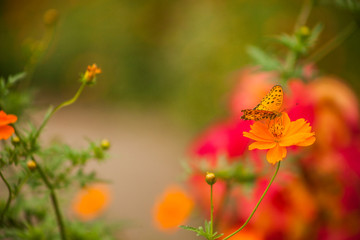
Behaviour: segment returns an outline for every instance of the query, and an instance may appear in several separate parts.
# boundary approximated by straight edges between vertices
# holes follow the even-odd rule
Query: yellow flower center
[[[282,135],[285,128],[282,124],[282,123],[277,122],[275,118],[274,122],[270,122],[269,130],[275,138],[280,138]]]

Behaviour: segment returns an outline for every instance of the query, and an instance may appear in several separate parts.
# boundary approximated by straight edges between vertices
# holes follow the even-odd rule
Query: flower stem
[[[32,160],[36,163],[36,168],[46,187],[48,188],[50,192],[50,196],[53,208],[54,208],[56,218],[59,230],[61,237],[62,240],[67,240],[66,233],[65,225],[64,225],[62,216],[58,202],[56,193],[52,185],[48,179],[48,178],[40,165],[36,160],[32,154],[30,156]],[[20,139],[21,142],[23,143],[22,137],[20,133],[14,125],[14,130],[16,134]],[[28,179],[26,177],[26,179],[22,184]],[[8,185],[9,190],[10,192],[10,189]],[[79,94],[80,94],[82,90],[81,90]],[[60,106],[58,109],[61,108]],[[80,88],[78,91],[79,92]]]
[[[246,221],[240,228],[228,236],[223,239],[224,240],[228,239],[236,234],[240,231],[246,226],[253,216],[261,202],[268,191],[278,172],[280,165],[280,160],[277,165],[276,170],[268,185],[258,202],[254,209],[247,220]]]
[[[312,9],[313,5],[313,0],[304,0],[302,7],[294,28],[294,32],[298,30],[300,27],[305,25],[308,18]]]
[[[10,205],[12,198],[12,191],[10,185],[7,181],[5,177],[3,175],[1,171],[0,172],[0,176],[4,182],[8,189],[9,194],[8,197],[6,204],[2,212],[1,213],[0,218],[0,222],[2,225],[4,218],[5,214],[7,211]]]
[[[42,123],[36,133],[34,139],[37,139],[41,132],[52,115],[60,109],[66,106],[73,104],[78,98],[82,92],[86,84],[86,82],[82,82],[81,86],[79,88],[73,97],[73,98],[70,99],[60,104],[51,110],[45,117]]]
[[[211,223],[210,227],[211,237],[213,233],[213,214],[214,210],[213,201],[213,184],[211,184],[210,189],[210,195],[211,207],[210,211],[211,209],[210,215],[211,219]]]
[[[62,216],[58,202],[56,193],[52,185],[49,181],[41,166],[36,161],[34,157],[32,155],[32,159],[36,164],[36,168],[38,171],[48,190],[49,188],[52,205],[55,211],[56,218],[59,229],[59,230],[61,237],[62,240],[66,240],[67,239],[66,236],[65,225],[64,225]]]
[[[307,58],[309,59],[306,59],[306,62],[312,62],[314,63],[319,61],[332,51],[342,44],[342,43],[355,33],[358,28],[357,24],[355,22],[351,22],[345,29],[332,39],[328,42],[326,43],[314,53]]]

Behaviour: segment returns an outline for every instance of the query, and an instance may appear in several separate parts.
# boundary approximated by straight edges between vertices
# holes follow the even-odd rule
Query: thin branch
[[[56,193],[52,185],[48,179],[42,168],[37,162],[33,156],[31,156],[32,160],[36,163],[36,168],[45,184],[50,191],[50,194],[52,205],[55,211],[56,218],[58,225],[61,237],[62,240],[66,240],[67,239],[66,234],[66,232],[64,224],[63,219],[58,202]]]
[[[354,22],[352,22],[341,32],[334,38],[330,40],[330,41],[326,43],[314,53],[308,57],[305,61],[314,63],[319,61],[327,55],[332,51],[338,47],[346,40],[352,36],[355,33],[358,28],[357,24]]]
[[[4,182],[7,187],[9,193],[7,201],[5,206],[2,212],[1,211],[0,219],[0,223],[2,224],[4,220],[5,213],[6,213],[10,205],[12,198],[12,190],[10,185],[7,181],[5,177],[3,175],[1,171],[0,172],[0,176],[1,178]]]
[[[294,28],[294,32],[295,32],[301,27],[305,25],[312,9],[313,5],[313,0],[304,0],[300,13],[297,20]]]
[[[278,172],[280,165],[280,160],[277,165],[277,167],[275,172],[268,185],[258,202],[254,209],[247,220],[246,221],[240,228],[228,236],[223,239],[224,240],[228,239],[233,236],[240,231],[246,226],[253,216],[260,204],[264,197],[268,191]]]

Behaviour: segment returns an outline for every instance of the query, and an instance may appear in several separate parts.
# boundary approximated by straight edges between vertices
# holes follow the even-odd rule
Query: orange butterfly
[[[278,85],[275,85],[270,91],[261,101],[254,109],[250,109],[240,110],[245,114],[241,116],[241,119],[246,120],[253,120],[257,121],[261,120],[268,119],[272,120],[281,115],[280,110],[282,106],[283,102],[283,90],[282,86]]]

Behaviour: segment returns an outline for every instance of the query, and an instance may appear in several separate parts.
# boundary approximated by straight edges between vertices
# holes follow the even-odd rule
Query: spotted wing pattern
[[[275,85],[270,91],[261,101],[254,109],[259,110],[265,110],[270,111],[279,112],[281,107],[282,107],[283,101],[283,89],[281,85]]]
[[[244,114],[241,118],[241,119],[246,120],[255,120],[255,121],[267,119],[274,119],[278,116],[283,103],[283,88],[279,85],[275,85],[270,91],[261,101],[254,109],[249,109],[241,110]]]
[[[241,119],[246,120],[253,120],[257,121],[267,119],[275,119],[278,115],[278,113],[273,112],[264,110],[250,109],[245,109],[245,110],[240,111],[244,113],[241,117]]]

